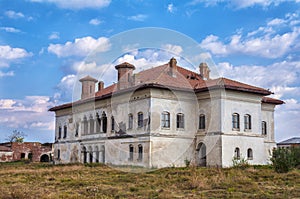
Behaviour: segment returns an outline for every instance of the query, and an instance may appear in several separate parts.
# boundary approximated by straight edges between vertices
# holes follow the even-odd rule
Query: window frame
[[[170,128],[170,121],[171,123],[170,117],[170,113],[166,111],[164,111],[163,113],[162,111],[161,118],[161,128],[168,129]]]
[[[205,114],[200,114],[199,117],[199,124],[198,129],[201,130],[205,130],[206,128],[206,119]]]
[[[234,151],[234,158],[238,160],[240,159],[240,148],[238,147],[236,147]]]
[[[232,116],[232,129],[236,131],[239,131],[240,129],[240,115],[237,113],[233,113]]]
[[[245,114],[244,117],[244,131],[251,131],[252,127],[252,120],[251,122],[252,119],[250,114]]]
[[[247,151],[247,159],[249,160],[253,160],[253,150],[250,148],[248,148]]]
[[[184,129],[185,127],[184,114],[182,113],[177,113],[176,116],[176,128],[179,129]]]
[[[111,116],[111,131],[114,132],[115,130],[115,121],[114,116]]]
[[[267,134],[267,122],[266,121],[262,121],[261,126],[262,124],[262,135],[266,136]]]
[[[142,128],[144,125],[144,121],[143,112],[140,112],[137,114],[138,116],[137,120],[138,118],[138,128]]]
[[[63,138],[67,138],[67,125],[64,125],[63,136]]]
[[[138,159],[136,160],[141,161],[143,160],[143,146],[144,145],[140,144],[138,146]]]
[[[134,153],[134,147],[131,143],[129,146],[129,156],[128,160],[131,161],[133,161]]]

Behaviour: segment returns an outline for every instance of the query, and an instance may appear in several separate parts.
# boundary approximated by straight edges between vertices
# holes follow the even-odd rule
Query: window
[[[76,124],[75,137],[78,137],[79,131],[79,123],[77,122]]]
[[[60,160],[60,149],[58,149],[57,152],[57,159]]]
[[[161,116],[161,124],[162,128],[170,128],[170,113],[168,112],[163,112]]]
[[[138,161],[142,161],[143,157],[143,147],[140,143],[140,145],[138,145]]]
[[[128,116],[128,129],[132,129],[133,127],[133,116],[134,115],[130,114]]]
[[[267,135],[267,123],[264,121],[262,121],[262,135]]]
[[[250,147],[247,151],[247,158],[251,160],[253,159],[253,152],[251,148]]]
[[[102,120],[103,124],[102,125],[102,129],[103,133],[106,133],[107,131],[107,118],[105,113],[103,110],[102,116]]]
[[[111,131],[114,131],[115,129],[115,120],[113,116],[111,118]]]
[[[66,138],[67,136],[67,126],[65,124],[64,129],[64,134],[63,138]]]
[[[62,130],[61,126],[59,126],[58,133],[58,139],[62,138],[61,137]]]
[[[251,115],[247,114],[245,115],[244,116],[244,126],[245,130],[251,130]]]
[[[96,131],[98,134],[101,130],[101,118],[100,120],[99,115],[97,112],[96,117]]]
[[[144,113],[140,112],[138,114],[138,128],[144,127],[143,126],[143,114]]]
[[[133,145],[129,145],[129,161],[133,161],[133,157],[134,149]]]
[[[205,129],[205,115],[203,114],[202,113],[199,117],[199,129]]]
[[[87,163],[87,151],[86,147],[83,147],[83,162],[86,163]]]
[[[93,134],[94,132],[94,120],[92,116],[92,114],[89,119],[90,127],[90,132],[88,133]]]
[[[87,134],[88,132],[88,123],[87,118],[88,117],[84,116],[83,123],[84,127],[84,131],[83,134]]]
[[[177,122],[175,123],[177,123],[176,127],[179,128],[184,128],[184,114],[180,113],[178,114],[177,114],[176,118],[177,116]]]
[[[240,159],[240,150],[237,146],[237,148],[235,148],[234,154],[234,158],[239,159]]]
[[[239,130],[240,126],[239,115],[238,113],[234,113],[232,116],[232,128],[235,130]]]

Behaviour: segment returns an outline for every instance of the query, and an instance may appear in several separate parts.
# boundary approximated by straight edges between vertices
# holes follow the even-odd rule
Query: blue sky
[[[73,85],[81,68],[82,62],[94,47],[100,46],[102,52],[110,47],[111,38],[120,33],[137,28],[156,27],[173,30],[185,35],[198,43],[205,52],[206,56],[212,59],[219,75],[269,89],[275,92],[274,97],[284,100],[286,104],[277,108],[275,115],[276,123],[276,141],[280,141],[290,137],[300,135],[300,4],[299,0],[290,1],[280,0],[202,0],[180,1],[150,1],[136,0],[128,1],[92,0],[79,1],[75,0],[0,0],[0,141],[5,141],[6,136],[16,129],[25,132],[27,141],[53,142],[54,136],[54,114],[46,110],[52,106],[67,102],[72,100]],[[157,64],[166,62],[166,56],[154,56],[154,52],[145,50],[121,56],[118,60],[130,61],[137,66],[141,64]],[[167,48],[178,54],[182,53],[182,46],[173,44],[168,44]],[[96,72],[98,65],[91,63],[85,68],[91,73]],[[116,80],[106,78],[106,85]]]

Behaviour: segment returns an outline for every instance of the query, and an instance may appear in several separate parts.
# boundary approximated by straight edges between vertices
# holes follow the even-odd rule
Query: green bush
[[[300,148],[293,147],[291,148],[278,148],[273,150],[273,154],[271,160],[274,168],[276,172],[281,173],[285,173],[289,171],[294,168],[299,168],[300,162]]]

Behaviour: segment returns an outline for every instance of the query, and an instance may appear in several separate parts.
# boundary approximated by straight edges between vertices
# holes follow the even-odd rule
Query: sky
[[[284,105],[277,107],[275,113],[275,141],[280,141],[300,135],[300,0],[208,0],[172,1],[158,0],[154,1],[134,0],[115,1],[109,0],[0,0],[0,142],[4,142],[8,135],[15,130],[22,131],[27,135],[24,141],[54,142],[54,113],[47,110],[53,106],[72,101],[76,96],[73,91],[79,76],[83,71],[88,74],[97,74],[108,85],[116,80],[114,64],[127,61],[137,66],[154,66],[168,61],[171,55],[179,56],[179,64],[183,66],[189,63],[183,56],[187,51],[176,38],[170,37],[168,41],[155,49],[148,49],[138,43],[149,38],[153,41],[166,34],[173,34],[182,36],[187,41],[201,47],[201,55],[209,59],[218,75],[271,90],[274,97],[285,101]],[[132,30],[144,30],[130,39],[137,42],[123,45],[121,50],[108,58],[104,56],[101,67],[98,62],[86,61],[95,50],[104,54],[116,46],[116,42],[127,40]],[[158,29],[164,34],[154,36],[147,27]],[[105,69],[105,73],[99,71]]]

